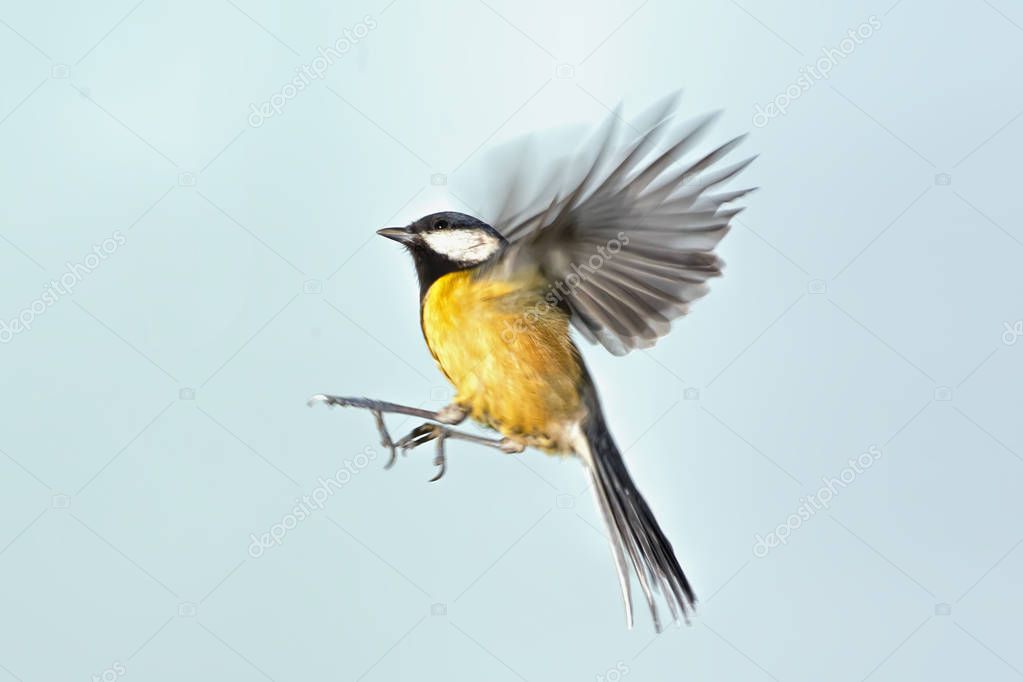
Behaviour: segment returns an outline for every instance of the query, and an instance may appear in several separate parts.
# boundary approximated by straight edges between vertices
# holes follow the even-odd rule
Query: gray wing
[[[526,203],[521,196],[530,172],[522,163],[505,188],[505,203],[493,225],[511,242],[494,268],[504,274],[535,266],[551,284],[550,293],[571,310],[573,324],[588,340],[599,342],[617,356],[652,344],[670,330],[671,321],[687,313],[692,302],[708,293],[707,279],[720,275],[723,263],[713,251],[740,209],[724,206],[752,190],[715,191],[752,162],[755,156],[722,168],[717,163],[738,145],[744,136],[729,141],[706,154],[682,163],[713,120],[713,115],[674,129],[671,113],[676,101],[673,96],[649,112],[653,124],[631,142],[621,128],[617,111],[598,134],[595,156],[574,173],[569,161],[555,167],[551,180]]]

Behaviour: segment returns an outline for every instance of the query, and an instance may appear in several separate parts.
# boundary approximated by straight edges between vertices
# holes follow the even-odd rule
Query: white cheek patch
[[[500,243],[497,237],[483,230],[477,229],[463,229],[455,228],[438,230],[427,232],[422,235],[428,247],[435,252],[443,255],[454,261],[471,264],[484,262],[500,249]]]

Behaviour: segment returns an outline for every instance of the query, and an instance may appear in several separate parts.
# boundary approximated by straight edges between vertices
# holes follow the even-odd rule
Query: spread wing
[[[692,302],[708,293],[707,279],[720,275],[723,263],[713,251],[740,209],[724,206],[752,190],[723,191],[716,189],[744,169],[755,157],[723,167],[717,163],[739,144],[744,136],[729,141],[706,154],[683,163],[715,116],[709,116],[676,129],[671,116],[676,101],[673,96],[650,111],[653,124],[630,142],[616,111],[598,135],[595,154],[583,169],[573,174],[570,161],[555,167],[551,182],[525,202],[522,187],[534,175],[521,163],[505,187],[505,203],[493,225],[511,242],[493,268],[505,273],[536,267],[551,285],[551,294],[570,309],[573,323],[585,337],[620,355],[636,348],[649,347],[670,330],[671,321],[686,314]]]

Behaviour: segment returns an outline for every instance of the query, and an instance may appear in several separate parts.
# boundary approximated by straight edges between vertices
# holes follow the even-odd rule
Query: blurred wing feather
[[[491,268],[505,275],[523,268],[537,268],[572,314],[572,322],[587,340],[599,342],[614,354],[651,346],[670,329],[673,320],[688,313],[690,304],[707,293],[707,279],[720,275],[723,263],[713,251],[741,209],[723,207],[753,190],[708,191],[736,177],[755,157],[719,169],[716,164],[744,140],[738,136],[688,164],[681,161],[699,141],[717,114],[709,115],[671,132],[675,97],[656,104],[645,118],[654,122],[632,142],[621,142],[620,113],[614,112],[597,136],[596,151],[583,172],[573,173],[570,160],[555,167],[550,181],[528,202],[523,191],[527,151],[504,191],[504,201],[494,225],[511,243]]]

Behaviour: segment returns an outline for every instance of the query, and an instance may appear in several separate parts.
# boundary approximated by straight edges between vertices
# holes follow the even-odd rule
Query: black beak
[[[415,233],[404,227],[388,227],[377,230],[377,234],[405,245],[411,244],[416,238]]]

